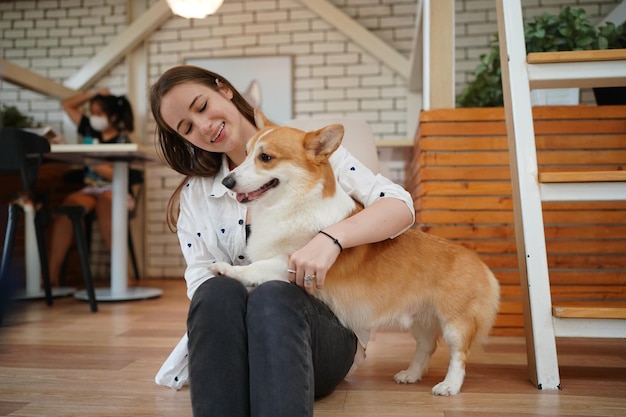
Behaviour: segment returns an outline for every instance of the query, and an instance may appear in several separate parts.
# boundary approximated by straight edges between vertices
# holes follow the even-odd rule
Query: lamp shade
[[[166,0],[173,13],[180,16],[188,19],[193,18],[200,19],[216,12],[222,4],[224,0]]]

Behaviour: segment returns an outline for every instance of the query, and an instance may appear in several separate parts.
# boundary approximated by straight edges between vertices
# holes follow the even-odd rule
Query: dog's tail
[[[500,300],[500,288],[498,280],[490,269],[490,268],[483,264],[489,283],[488,289],[484,295],[485,305],[482,306],[483,311],[481,315],[481,319],[479,323],[477,323],[477,331],[474,343],[476,345],[486,343],[489,334],[495,322],[499,310]]]

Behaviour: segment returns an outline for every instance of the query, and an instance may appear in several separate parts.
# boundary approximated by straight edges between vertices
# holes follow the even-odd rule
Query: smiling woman
[[[159,374],[178,376],[176,370],[184,369],[184,362],[188,360],[191,398],[194,416],[214,415],[249,416],[253,409],[255,415],[288,416],[312,416],[314,398],[330,393],[342,381],[353,363],[357,347],[356,335],[343,325],[326,305],[310,295],[314,289],[305,285],[304,276],[316,276],[319,284],[338,256],[337,246],[324,235],[317,235],[290,257],[291,282],[267,282],[250,292],[239,282],[229,277],[215,278],[208,267],[219,260],[235,266],[251,263],[246,248],[247,232],[263,234],[272,224],[250,225],[244,200],[257,198],[277,183],[274,179],[266,179],[246,194],[238,194],[228,189],[228,175],[245,160],[248,141],[257,131],[252,106],[223,76],[198,67],[180,66],[166,71],[152,87],[150,94],[152,111],[157,124],[158,139],[165,163],[186,176],[172,197],[168,211],[170,224],[177,233],[187,265],[185,276],[191,304],[187,321],[189,341],[175,351]],[[406,191],[386,178],[375,175],[344,150],[346,157],[336,161],[336,171],[352,174],[342,176],[341,186],[366,207],[357,215],[329,227],[328,233],[337,237],[344,247],[386,239],[399,233],[411,225],[413,220],[412,199]],[[163,385],[180,386],[181,380],[159,380]]]

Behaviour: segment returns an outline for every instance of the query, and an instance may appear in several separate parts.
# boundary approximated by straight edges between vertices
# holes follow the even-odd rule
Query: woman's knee
[[[248,314],[272,316],[278,314],[302,313],[305,308],[308,296],[303,290],[294,284],[282,281],[269,281],[259,286],[252,291],[248,303]]]
[[[239,282],[233,279],[225,277],[215,277],[205,281],[195,291],[190,304],[190,315],[193,313],[208,314],[212,314],[211,311],[222,311],[240,305],[244,305],[248,295],[247,289]]]

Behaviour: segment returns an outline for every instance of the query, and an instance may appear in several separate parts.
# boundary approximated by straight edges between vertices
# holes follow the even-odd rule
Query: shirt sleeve
[[[336,176],[340,184],[349,195],[364,206],[367,207],[379,199],[384,198],[395,198],[401,200],[406,204],[412,215],[412,223],[399,233],[391,237],[394,238],[412,226],[415,221],[415,211],[412,196],[401,185],[397,184],[380,174],[375,174],[368,168],[352,155],[341,145],[333,154],[330,159],[332,165]]]
[[[198,189],[200,187],[198,179],[192,179],[183,187],[180,197],[180,210],[177,222],[177,233],[182,252],[187,265],[184,275],[187,285],[187,294],[190,300],[200,284],[214,276],[208,268],[218,260],[226,260],[226,255],[219,249],[215,234],[211,232],[210,223],[211,216],[208,211],[208,206]]]

